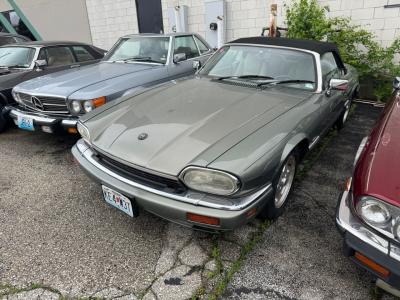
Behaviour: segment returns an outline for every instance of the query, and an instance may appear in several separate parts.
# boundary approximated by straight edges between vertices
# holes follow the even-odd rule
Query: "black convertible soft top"
[[[254,37],[240,38],[236,40],[229,42],[230,43],[256,44],[263,45],[269,45],[296,48],[313,51],[318,53],[323,54],[327,52],[335,52],[336,54],[340,54],[336,45],[332,43],[309,40],[294,39],[284,38],[271,38],[259,36],[260,37]]]

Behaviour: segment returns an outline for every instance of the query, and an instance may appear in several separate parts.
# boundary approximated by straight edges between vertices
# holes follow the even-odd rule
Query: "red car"
[[[378,286],[400,297],[400,76],[394,80],[394,92],[391,100],[387,105],[369,137],[364,138],[357,152],[353,177],[348,179],[345,190],[338,204],[336,219],[337,226],[344,237],[344,253],[353,261],[376,276]]]

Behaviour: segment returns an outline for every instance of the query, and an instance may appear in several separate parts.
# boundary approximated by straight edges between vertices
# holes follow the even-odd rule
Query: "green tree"
[[[400,75],[400,65],[394,63],[394,58],[396,53],[400,53],[400,38],[396,39],[389,47],[385,48],[380,45],[373,34],[357,25],[352,24],[351,19],[342,17],[329,18],[327,15],[328,7],[321,7],[316,0],[294,0],[289,6],[285,5],[286,11],[286,21],[288,29],[287,37],[291,38],[310,39],[324,41],[329,41],[335,43],[338,47],[344,62],[354,66],[358,70],[361,81],[368,79],[374,79],[375,84],[374,89],[374,94],[378,100],[382,101],[387,99],[390,95],[392,89],[391,84],[392,77]]]

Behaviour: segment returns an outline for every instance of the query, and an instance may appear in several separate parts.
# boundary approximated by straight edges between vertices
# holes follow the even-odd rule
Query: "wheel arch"
[[[301,160],[308,151],[309,149],[309,139],[303,132],[292,137],[286,144],[282,152],[281,159],[281,164],[284,162],[287,157],[293,150],[297,148],[299,152],[298,152],[300,160]]]

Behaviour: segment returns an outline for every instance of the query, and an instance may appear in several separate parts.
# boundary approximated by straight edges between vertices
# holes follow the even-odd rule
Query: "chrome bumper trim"
[[[272,190],[272,184],[270,183],[250,195],[241,198],[233,199],[235,203],[231,205],[220,204],[211,202],[214,198],[214,201],[219,198],[196,192],[188,192],[184,196],[165,192],[146,186],[123,177],[108,169],[99,163],[93,158],[94,153],[82,139],[77,142],[76,147],[84,158],[94,166],[103,172],[118,180],[141,190],[170,199],[194,205],[221,210],[238,211],[246,208],[265,194],[269,193],[269,190]],[[209,197],[210,201],[206,201],[207,197]],[[220,198],[222,201],[227,199]]]
[[[340,229],[349,233],[357,237],[363,241],[386,255],[388,255],[395,260],[400,261],[400,248],[393,244],[389,241],[373,232],[369,229],[357,218],[353,215],[350,206],[350,202],[352,197],[350,191],[344,191],[339,203],[338,212],[336,216],[336,222]]]
[[[16,109],[11,109],[9,113],[12,118],[14,119],[20,117],[28,116],[32,118],[34,120],[38,122],[44,123],[50,125],[57,121],[55,120],[57,119],[51,118],[38,116],[23,112]]]
[[[56,118],[44,116],[40,116],[19,110],[15,108],[11,108],[9,112],[9,116],[14,119],[16,119],[19,117],[27,117],[32,118],[35,122],[39,122],[44,125],[52,125],[56,123],[58,121],[60,121],[61,125],[68,127],[76,127],[78,120],[64,119],[63,120],[61,115],[60,118]]]

